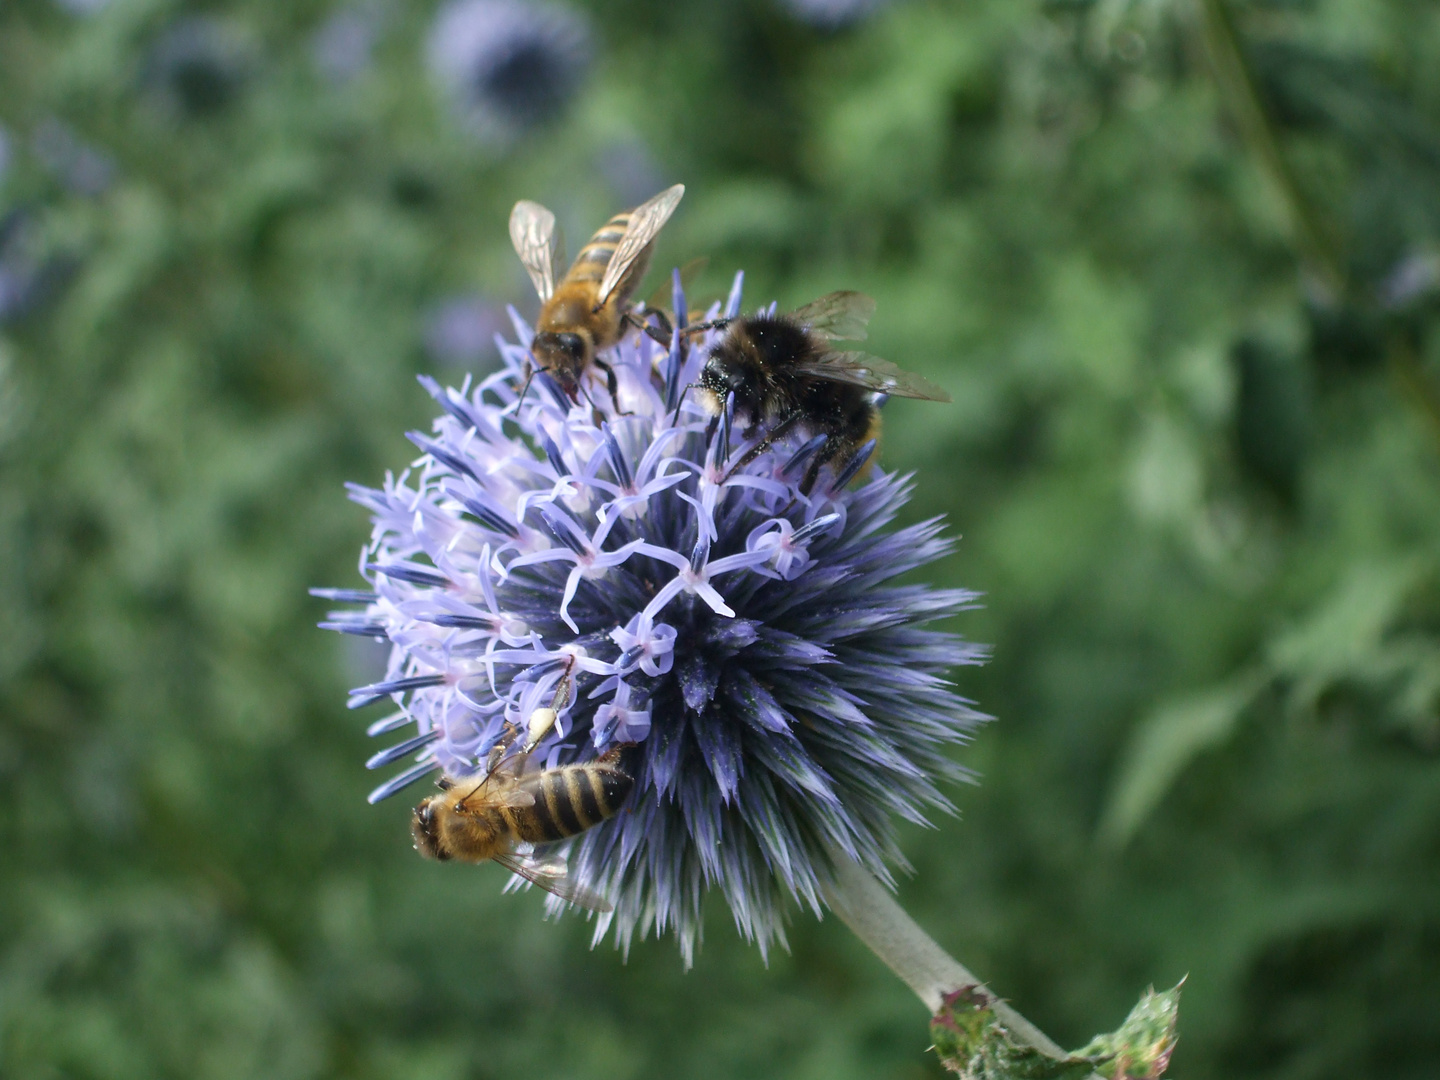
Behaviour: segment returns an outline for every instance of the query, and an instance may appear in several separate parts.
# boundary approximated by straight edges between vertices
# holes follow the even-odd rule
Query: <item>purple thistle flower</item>
[[[551,704],[560,679],[572,671],[575,689],[531,757],[548,768],[591,758],[628,743],[636,787],[621,812],[558,847],[578,883],[611,899],[616,909],[597,918],[596,942],[613,926],[620,948],[652,930],[675,932],[688,964],[700,935],[702,896],[713,886],[723,893],[740,932],[764,949],[784,935],[786,897],[819,911],[836,858],[852,859],[888,882],[887,863],[906,865],[895,839],[893,816],[924,823],[927,809],[950,809],[938,786],[968,775],[946,753],[983,719],[945,681],[951,667],[981,662],[982,649],[926,625],[974,605],[974,593],[892,582],[951,549],[936,520],[887,531],[909,492],[907,480],[873,468],[859,487],[835,490],[833,474],[802,496],[794,445],[776,446],[727,479],[726,466],[746,451],[745,434],[708,418],[680,389],[697,378],[711,340],[664,350],[643,335],[613,349],[619,403],[596,380],[576,406],[542,373],[517,406],[531,331],[512,310],[519,345],[495,337],[506,366],[476,386],[454,390],[420,379],[444,411],[429,434],[411,433],[424,455],[380,489],[351,486],[352,497],[373,512],[374,531],[360,558],[367,591],[317,590],[324,597],[361,605],[320,625],[347,633],[388,638],[393,647],[384,681],[352,691],[352,707],[392,698],[400,710],[370,726],[373,735],[413,725],[413,735],[371,759],[371,767],[414,761],[370,795],[375,802],[434,772],[474,775],[510,723],[523,730],[532,711]],[[740,310],[739,276],[726,313]],[[685,312],[677,274],[675,308]]]
[[[429,64],[465,125],[482,141],[503,146],[531,128],[555,119],[581,85],[589,63],[589,32],[581,15],[568,7],[517,0],[453,0],[438,12],[429,42]]]

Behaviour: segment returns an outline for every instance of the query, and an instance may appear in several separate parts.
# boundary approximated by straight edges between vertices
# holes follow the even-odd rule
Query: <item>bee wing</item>
[[[794,311],[791,315],[817,336],[829,340],[861,341],[867,338],[867,325],[875,310],[875,301],[865,294],[849,290],[830,293]]]
[[[510,237],[520,259],[535,286],[542,301],[549,300],[554,290],[554,266],[556,261],[558,237],[553,213],[540,204],[525,199],[515,203],[509,222]]]
[[[626,232],[609,260],[597,294],[596,305],[603,305],[624,277],[626,272],[658,233],[674,211],[685,191],[684,184],[677,184],[658,194],[631,212]]]
[[[795,365],[797,370],[808,376],[856,385],[888,395],[943,402],[953,400],[946,391],[917,374],[905,371],[889,361],[861,352],[841,351],[823,353],[816,360]]]
[[[522,808],[532,806],[537,802],[533,793],[516,786],[494,797],[491,801],[493,805],[509,808]]]
[[[679,267],[682,289],[688,291],[689,287],[707,267],[710,260],[708,256],[700,256],[688,261]],[[672,301],[672,282],[668,278],[654,290],[646,302],[649,307],[663,310],[667,310]]]
[[[569,878],[564,860],[549,860],[541,861],[507,853],[495,856],[495,861],[507,869],[542,889],[570,903],[602,913],[613,910],[613,904],[596,893],[581,886]]]

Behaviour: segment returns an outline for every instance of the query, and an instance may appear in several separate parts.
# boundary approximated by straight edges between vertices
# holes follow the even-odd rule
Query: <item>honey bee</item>
[[[597,911],[611,911],[611,903],[567,878],[564,859],[540,859],[517,850],[523,845],[547,844],[569,838],[617,814],[635,784],[620,762],[623,747],[616,747],[593,761],[540,770],[524,770],[531,750],[553,723],[568,696],[568,675],[549,709],[537,709],[529,724],[528,739],[518,752],[513,749],[521,730],[513,727],[491,753],[483,778],[459,780],[447,776],[438,783],[442,791],[423,800],[415,809],[412,826],[416,849],[425,857],[443,861],[454,859],[473,863],[495,861],[513,873],[570,902]]]
[[[643,327],[626,306],[649,265],[655,237],[672,214],[684,193],[684,186],[676,184],[634,209],[616,214],[592,236],[557,286],[554,280],[554,264],[559,258],[554,214],[538,203],[522,200],[512,210],[509,227],[512,242],[542,301],[530,349],[534,367],[526,374],[525,387],[536,370],[545,371],[558,382],[570,400],[577,400],[581,378],[592,365],[604,372],[612,399],[618,390],[614,372],[596,353],[619,342],[628,325]]]
[[[730,471],[739,469],[793,429],[824,439],[818,442],[799,490],[808,495],[824,463],[837,462],[837,486],[841,486],[865,460],[859,455],[870,439],[878,438],[880,394],[949,403],[950,395],[924,378],[864,352],[835,350],[831,341],[864,341],[875,304],[871,298],[853,290],[830,293],[788,314],[760,314],[687,326],[686,333],[724,327],[726,335],[711,349],[698,383],[704,408],[718,418],[730,393],[735,395],[735,414],[763,436]]]

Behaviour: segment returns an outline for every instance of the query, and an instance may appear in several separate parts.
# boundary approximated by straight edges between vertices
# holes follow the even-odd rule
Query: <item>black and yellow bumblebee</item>
[[[737,470],[791,431],[825,437],[815,449],[799,491],[808,495],[825,463],[834,463],[838,477],[847,478],[859,453],[879,434],[879,407],[885,394],[948,403],[951,396],[927,380],[867,353],[835,349],[833,341],[863,341],[876,303],[866,295],[851,291],[833,292],[787,314],[758,314],[688,326],[686,334],[722,327],[726,334],[711,350],[698,381],[703,407],[714,416],[719,416],[733,393],[735,416],[762,437],[730,470]]]

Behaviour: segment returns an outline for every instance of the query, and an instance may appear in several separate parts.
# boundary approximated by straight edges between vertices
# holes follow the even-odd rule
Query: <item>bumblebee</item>
[[[536,202],[520,201],[513,208],[509,225],[511,240],[542,301],[530,350],[534,366],[527,372],[525,387],[538,369],[551,375],[572,401],[577,401],[582,377],[592,365],[604,373],[612,400],[618,388],[613,370],[596,354],[620,341],[628,325],[643,326],[630,312],[627,304],[648,268],[656,235],[673,213],[685,191],[678,183],[634,209],[616,214],[592,236],[557,286],[553,266],[560,258],[554,214]]]
[[[864,341],[875,301],[856,291],[830,293],[788,314],[760,314],[686,327],[687,333],[724,327],[726,333],[710,352],[698,381],[704,409],[718,417],[733,392],[736,416],[762,436],[730,471],[738,470],[792,430],[812,436],[811,462],[798,490],[808,495],[825,463],[835,463],[838,487],[858,469],[879,431],[879,406],[887,395],[943,402],[952,400],[946,392],[920,376],[863,352],[835,350],[832,341]]]

